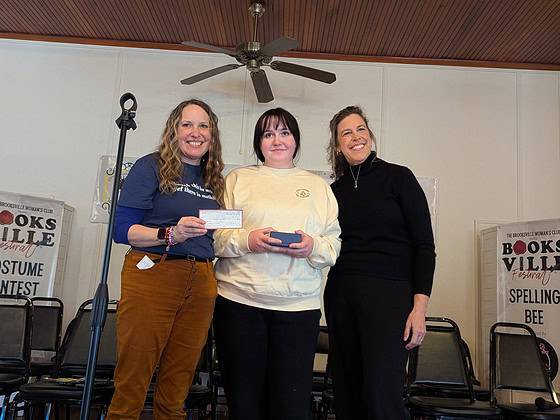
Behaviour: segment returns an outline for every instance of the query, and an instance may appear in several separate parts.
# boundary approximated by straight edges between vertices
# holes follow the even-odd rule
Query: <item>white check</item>
[[[242,228],[242,219],[243,211],[234,209],[232,210],[217,210],[203,209],[199,211],[199,218],[206,221],[205,228],[210,229],[232,228],[235,229]]]

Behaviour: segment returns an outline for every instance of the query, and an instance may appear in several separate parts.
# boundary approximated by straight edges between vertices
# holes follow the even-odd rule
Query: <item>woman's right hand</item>
[[[251,252],[256,253],[275,252],[279,252],[278,246],[270,245],[275,243],[278,244],[282,242],[281,240],[274,238],[270,238],[270,232],[275,231],[275,229],[271,227],[266,227],[268,228],[257,229],[250,232],[248,238],[248,246]]]
[[[205,227],[205,221],[197,217],[191,216],[185,216],[187,217],[182,217],[174,228],[174,240],[178,243],[183,242],[190,238],[201,236],[207,233],[207,229]]]

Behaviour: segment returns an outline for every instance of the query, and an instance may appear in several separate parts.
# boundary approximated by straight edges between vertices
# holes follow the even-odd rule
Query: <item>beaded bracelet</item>
[[[168,240],[168,244],[169,246],[173,246],[177,244],[177,243],[174,236],[174,227],[171,227],[167,229],[169,229]]]

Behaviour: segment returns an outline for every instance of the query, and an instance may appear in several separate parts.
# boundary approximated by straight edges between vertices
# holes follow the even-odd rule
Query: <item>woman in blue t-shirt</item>
[[[158,151],[140,158],[132,168],[124,183],[116,211],[114,241],[132,245],[125,258],[121,276],[121,299],[119,304],[117,327],[118,361],[115,373],[115,391],[108,414],[110,419],[138,418],[143,408],[147,390],[156,367],[159,366],[154,401],[154,418],[184,418],[183,406],[203,347],[206,341],[217,292],[212,263],[214,257],[212,231],[205,229],[205,222],[198,217],[199,209],[216,209],[223,205],[224,180],[221,174],[223,167],[217,117],[206,103],[192,99],[180,103],[171,113],[164,129]]]

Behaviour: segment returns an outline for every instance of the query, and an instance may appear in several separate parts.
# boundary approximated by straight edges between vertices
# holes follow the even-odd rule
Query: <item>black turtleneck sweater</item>
[[[357,189],[349,167],[345,169],[345,174],[331,185],[339,206],[339,221],[342,231],[342,246],[340,255],[333,269],[335,277],[347,275],[363,276],[411,282],[414,292],[430,296],[435,266],[435,249],[429,211],[425,195],[411,170],[405,167],[383,161],[372,153],[363,164],[352,167],[353,173],[357,178]]]

